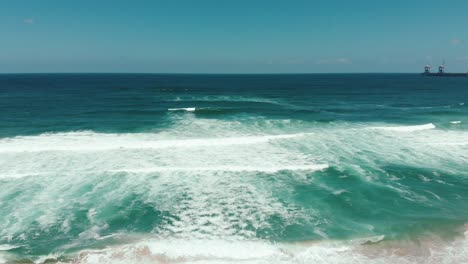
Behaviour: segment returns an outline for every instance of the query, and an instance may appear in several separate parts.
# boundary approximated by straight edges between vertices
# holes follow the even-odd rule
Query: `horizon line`
[[[221,72],[217,73],[203,72],[144,72],[0,72],[0,75],[22,75],[20,74],[29,75],[56,74],[120,74],[138,74],[171,75],[309,75],[332,74],[419,74],[422,72],[260,72],[256,73],[234,72]]]

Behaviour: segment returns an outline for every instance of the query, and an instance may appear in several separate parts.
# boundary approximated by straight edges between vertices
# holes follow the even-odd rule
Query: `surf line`
[[[200,172],[215,171],[238,172],[262,172],[273,173],[281,171],[315,171],[324,170],[330,167],[328,164],[312,164],[310,165],[295,165],[273,166],[266,167],[246,166],[224,166],[202,167],[155,167],[136,169],[124,169],[126,168],[120,169],[108,170],[108,172],[120,172],[141,173],[164,172]]]

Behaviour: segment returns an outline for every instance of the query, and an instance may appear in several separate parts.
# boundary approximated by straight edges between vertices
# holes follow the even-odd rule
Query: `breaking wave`
[[[434,124],[430,123],[428,124],[421,125],[405,126],[390,126],[374,127],[370,127],[370,129],[386,130],[390,131],[405,132],[410,132],[424,130],[432,129],[436,128]]]
[[[182,111],[193,112],[197,109],[194,107],[190,107],[188,108],[169,108],[168,111]]]
[[[443,242],[437,239],[414,242],[404,242],[400,244],[389,242],[374,244],[361,244],[360,240],[344,242],[334,241],[271,244],[266,242],[258,241],[201,240],[154,240],[144,241],[129,245],[101,250],[83,252],[75,262],[80,263],[124,263],[128,261],[137,259],[142,263],[272,263],[276,264],[303,263],[352,263],[367,264],[384,263],[425,263],[429,264],[448,263],[466,263],[468,259],[468,235],[466,232],[463,238],[447,242]],[[378,241],[380,237],[368,239]]]
[[[147,133],[135,134],[112,134],[96,133],[89,130],[84,132],[56,133],[49,133],[36,136],[26,136],[11,138],[0,139],[1,148],[0,152],[29,152],[52,151],[98,151],[118,149],[151,149],[174,148],[186,148],[216,146],[245,145],[263,143],[275,140],[290,139],[306,136],[307,133],[288,134],[276,135],[267,135],[236,137],[216,138],[178,139],[166,139],[156,134]]]
[[[204,119],[184,115],[174,119],[172,126],[161,132],[129,133],[98,133],[91,131],[56,133],[0,138],[0,182],[5,188],[0,197],[0,214],[7,220],[0,222],[0,260],[7,262],[17,254],[40,263],[49,260],[78,263],[125,263],[137,259],[142,263],[229,263],[241,261],[247,263],[354,263],[404,263],[464,260],[462,254],[451,255],[443,253],[454,248],[465,250],[463,241],[440,243],[430,249],[438,254],[391,254],[392,246],[386,251],[373,252],[372,247],[397,238],[403,228],[414,229],[415,212],[423,212],[422,219],[429,219],[443,206],[449,213],[439,219],[452,219],[465,198],[463,186],[454,184],[460,175],[465,175],[468,158],[465,145],[452,145],[448,143],[468,142],[467,131],[434,129],[434,124],[415,126],[391,126],[380,123],[320,123],[286,119],[250,119],[227,121]],[[394,218],[397,224],[384,228],[377,220]],[[294,241],[316,241],[290,244],[287,237],[294,237]],[[421,229],[429,229],[432,225],[422,223]],[[53,251],[44,250],[45,245],[52,247]]]

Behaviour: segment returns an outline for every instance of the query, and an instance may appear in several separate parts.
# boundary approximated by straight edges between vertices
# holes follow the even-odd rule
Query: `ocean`
[[[0,74],[0,263],[401,263],[468,263],[468,78],[441,78],[407,74],[194,75],[175,74]]]

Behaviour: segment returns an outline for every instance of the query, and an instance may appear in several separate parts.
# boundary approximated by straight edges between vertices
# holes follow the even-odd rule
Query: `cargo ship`
[[[468,72],[462,73],[449,73],[445,72],[445,63],[438,67],[438,72],[434,73],[430,72],[431,67],[430,65],[426,65],[424,68],[424,72],[421,74],[424,76],[435,76],[454,77],[468,77]]]

